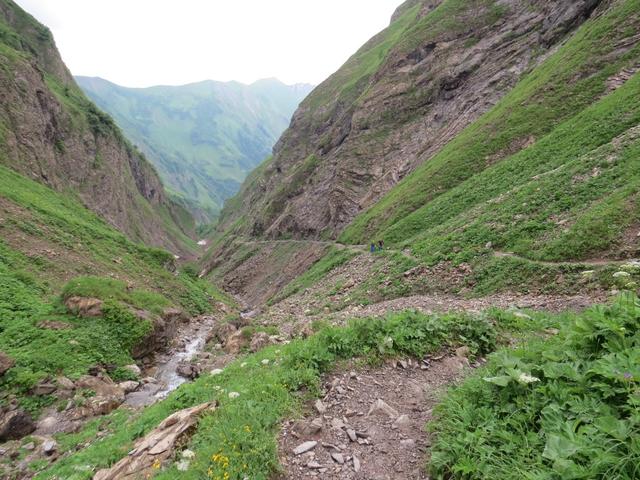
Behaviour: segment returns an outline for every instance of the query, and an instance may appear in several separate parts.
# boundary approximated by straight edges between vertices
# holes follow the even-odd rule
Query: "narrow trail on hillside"
[[[429,478],[425,471],[431,440],[424,427],[432,418],[432,412],[445,388],[459,380],[471,371],[468,360],[462,357],[441,355],[417,361],[409,360],[393,361],[379,367],[356,367],[352,364],[340,372],[327,376],[324,382],[324,396],[308,405],[304,418],[289,421],[284,424],[278,439],[280,461],[285,473],[279,479],[295,480],[309,478],[387,480],[395,479],[412,480],[425,480]],[[302,444],[312,448],[300,454]]]
[[[620,265],[628,263],[633,259],[615,260],[603,258],[598,258],[586,260],[574,261],[547,261],[530,259],[512,252],[498,251],[494,251],[494,256],[498,258],[512,258],[536,264],[548,266],[591,266],[595,267],[613,265]]]

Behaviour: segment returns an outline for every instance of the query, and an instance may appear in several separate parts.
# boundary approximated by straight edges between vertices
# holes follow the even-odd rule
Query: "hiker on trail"
[[[371,253],[375,253],[376,249],[376,247],[374,243],[371,243],[370,250]]]
[[[384,248],[384,241],[382,240],[381,239],[378,243],[378,248],[381,252]]]

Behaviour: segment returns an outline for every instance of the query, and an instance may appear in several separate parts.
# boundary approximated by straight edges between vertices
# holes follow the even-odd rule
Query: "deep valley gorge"
[[[365,42],[339,69],[315,87],[269,79],[251,83],[202,81],[179,86],[127,88],[97,77],[73,76],[62,59],[50,30],[12,0],[0,0],[0,478],[10,480],[112,480],[172,479],[261,480],[640,479],[640,0],[407,0],[397,7],[387,27]]]

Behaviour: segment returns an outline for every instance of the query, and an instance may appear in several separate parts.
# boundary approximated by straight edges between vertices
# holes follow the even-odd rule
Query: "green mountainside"
[[[234,195],[247,174],[269,155],[276,141],[289,124],[291,116],[300,102],[312,90],[310,85],[286,85],[275,79],[264,79],[247,86],[237,82],[222,82],[208,81],[182,86],[161,86],[146,88],[125,88],[99,78],[75,77],[78,84],[97,105],[113,116],[125,133],[153,162],[166,185],[202,223],[208,223],[216,216],[226,199]]]
[[[196,248],[189,236],[194,235],[194,222],[186,211],[168,198],[154,168],[124,137],[111,118],[94,106],[79,89],[60,57],[50,31],[9,0],[3,0],[0,4],[0,88],[3,94],[0,109],[0,163],[59,191],[76,193],[84,204],[133,239],[170,249],[175,253],[188,254]]]
[[[539,279],[565,272],[543,262],[631,259],[638,254],[638,128],[640,49],[636,38],[640,12],[638,1],[580,2],[570,7],[566,2],[447,2],[409,2],[399,9],[388,29],[372,39],[339,70],[306,98],[277,147],[275,155],[249,176],[237,197],[227,202],[218,227],[219,238],[227,239],[209,253],[213,265],[234,253],[228,241],[236,235],[267,239],[333,239],[358,246],[383,239],[390,248],[407,251],[422,265],[453,271],[463,264],[471,267],[463,288],[485,293],[503,289],[526,290],[552,286]],[[458,64],[453,74],[441,57],[449,52]],[[484,113],[475,107],[489,95],[494,99]],[[392,279],[402,284],[403,267],[399,264]],[[456,21],[474,18],[465,31]],[[503,71],[518,72],[517,76],[502,78]],[[379,282],[390,282],[389,275],[380,275]],[[520,22],[527,17],[528,29]],[[520,51],[523,40],[529,46]]]

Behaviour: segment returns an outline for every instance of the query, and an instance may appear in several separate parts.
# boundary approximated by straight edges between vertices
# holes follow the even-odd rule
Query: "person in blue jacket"
[[[371,253],[375,253],[376,249],[376,247],[374,243],[371,243],[370,250]]]

